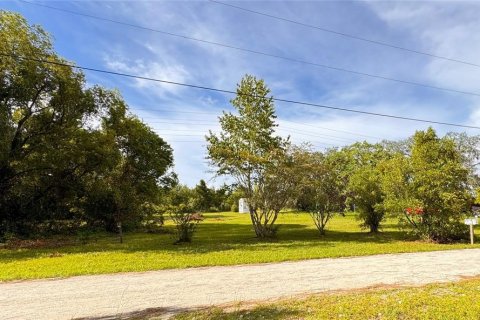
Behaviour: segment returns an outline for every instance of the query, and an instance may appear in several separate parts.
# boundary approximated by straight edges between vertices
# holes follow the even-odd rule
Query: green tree
[[[166,197],[163,200],[162,210],[170,215],[170,217],[175,225],[175,245],[184,242],[191,242],[197,226],[199,222],[203,220],[203,217],[197,212],[198,202],[196,192],[186,186],[181,185],[177,185],[168,192]]]
[[[324,236],[326,226],[329,221],[336,213],[343,212],[345,208],[346,194],[346,184],[344,179],[342,179],[342,168],[337,161],[337,151],[331,150],[323,154],[319,152],[311,152],[304,150],[301,163],[302,163],[301,178],[299,185],[299,196],[297,200],[297,208],[309,212],[320,234]]]
[[[380,225],[385,216],[384,199],[384,194],[381,185],[381,172],[377,167],[365,166],[355,171],[350,178],[348,188],[352,195],[351,201],[355,204],[355,209],[358,213],[358,217],[362,222],[361,226],[364,228],[368,228],[370,232],[375,233],[379,231]]]
[[[120,160],[105,178],[109,183],[109,189],[112,193],[111,198],[114,202],[114,211],[112,217],[120,232],[120,241],[122,241],[122,226],[125,222],[139,220],[149,204],[154,203],[158,196],[159,188],[163,185],[162,178],[165,178],[168,170],[173,164],[172,148],[151,129],[135,117],[127,114],[127,106],[118,94],[111,94],[110,99],[110,116],[104,119],[104,130],[113,136],[115,141],[115,149],[119,152]]]
[[[198,199],[198,209],[202,211],[207,211],[211,208],[215,207],[215,190],[210,189],[206,184],[206,183],[202,178],[199,183],[195,188],[194,190]]]
[[[54,51],[50,37],[41,27],[28,25],[27,21],[18,14],[0,11],[0,52],[12,55],[0,57],[0,171],[0,237],[7,231],[28,235],[40,227],[54,230],[55,224],[79,225],[85,221],[105,220],[111,211],[115,213],[112,224],[124,221],[125,216],[137,212],[137,217],[146,212],[142,208],[157,197],[156,193],[170,178],[165,174],[173,162],[171,148],[147,126],[128,114],[126,105],[118,93],[95,86],[86,89],[84,74],[70,67],[41,62],[65,63]]]
[[[385,213],[383,201],[384,197],[383,191],[380,184],[382,171],[378,168],[378,164],[392,156],[393,155],[380,144],[371,144],[363,141],[344,148],[338,153],[344,157],[337,157],[342,160],[339,165],[343,166],[343,178],[347,183],[347,193],[348,197],[347,202],[353,206],[358,214],[358,218],[362,221],[361,226],[368,229],[371,232],[378,232]]]
[[[473,200],[473,196],[469,183],[469,169],[465,166],[464,159],[454,141],[450,137],[439,138],[433,129],[429,128],[425,131],[417,131],[414,136],[411,157],[397,157],[385,162],[385,174],[383,184],[386,196],[385,204],[389,211],[398,215],[402,221],[413,228],[414,232],[424,238],[440,242],[450,241],[466,236],[467,229],[462,223],[462,219],[469,213]]]
[[[480,178],[478,174],[478,167],[480,164],[480,135],[475,135],[471,136],[464,133],[452,132],[446,133],[446,138],[452,139],[454,141],[457,151],[461,154],[463,163],[465,167],[469,170],[469,184],[476,188],[480,187]]]
[[[256,236],[261,238],[273,236],[276,232],[275,223],[280,211],[290,198],[289,194],[292,188],[291,177],[285,177],[285,172],[292,167],[291,159],[286,152],[288,142],[275,134],[275,110],[270,91],[263,81],[247,74],[237,87],[237,95],[231,102],[239,114],[224,113],[219,119],[222,130],[219,134],[210,133],[206,138],[208,143],[208,157],[212,165],[217,166],[217,175],[231,175],[246,198],[249,208],[250,216]]]
[[[48,217],[57,218],[60,211],[66,217],[71,214],[70,210],[62,210],[61,206],[70,206],[66,198],[81,187],[77,184],[80,176],[84,175],[97,165],[103,156],[95,158],[94,154],[103,154],[101,150],[89,142],[89,133],[85,126],[85,120],[96,114],[102,107],[95,102],[100,88],[84,89],[84,75],[71,68],[23,59],[31,57],[56,62],[65,62],[54,53],[50,38],[44,30],[37,26],[31,26],[18,14],[0,11],[0,52],[13,55],[0,57],[0,122],[1,142],[0,151],[0,234],[6,231],[27,232],[28,225]],[[85,146],[95,148],[86,150]]]

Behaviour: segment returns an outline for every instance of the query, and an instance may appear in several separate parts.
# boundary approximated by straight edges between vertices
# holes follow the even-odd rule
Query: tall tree
[[[233,177],[247,200],[251,220],[257,237],[269,237],[274,235],[276,231],[275,224],[279,212],[290,198],[289,192],[292,185],[289,181],[290,177],[285,177],[285,170],[292,168],[291,163],[292,158],[288,156],[286,151],[288,142],[275,134],[276,122],[275,110],[270,91],[263,81],[247,74],[237,86],[237,95],[231,102],[239,114],[224,113],[219,119],[222,130],[219,134],[210,133],[206,138],[208,143],[208,157],[212,165],[217,166],[217,175],[229,175]]]
[[[0,57],[0,171],[0,236],[7,231],[28,234],[35,226],[47,225],[63,220],[98,219],[109,211],[104,209],[115,207],[118,218],[126,212],[141,212],[138,205],[145,204],[147,196],[153,199],[155,190],[161,187],[166,172],[173,162],[171,148],[147,126],[128,114],[126,105],[117,92],[106,90],[97,86],[86,89],[84,75],[74,68],[42,62],[47,61],[62,63],[66,62],[54,52],[50,37],[41,27],[29,25],[19,14],[0,11],[0,52],[11,55]]]
[[[19,222],[36,218],[31,207],[37,204],[37,209],[45,208],[46,203],[40,205],[39,200],[43,199],[55,189],[60,190],[57,183],[70,178],[86,167],[79,160],[74,163],[65,159],[76,155],[85,160],[89,159],[80,156],[87,132],[81,129],[88,116],[95,114],[99,108],[95,100],[98,88],[84,89],[84,75],[70,68],[24,59],[33,57],[36,59],[57,62],[65,62],[54,53],[50,38],[44,30],[37,26],[29,26],[25,19],[18,14],[0,11],[0,51],[13,56],[1,56],[0,61],[0,124],[1,128],[0,183],[0,231],[19,229]]]
[[[147,126],[135,117],[127,114],[127,107],[123,100],[117,95],[112,95],[110,104],[109,117],[104,119],[104,130],[114,137],[116,150],[118,150],[120,159],[113,168],[106,176],[111,194],[110,198],[113,200],[114,208],[112,215],[113,220],[118,227],[121,242],[122,240],[122,227],[125,222],[141,218],[142,211],[146,211],[146,206],[150,203],[154,203],[158,195],[159,187],[165,184],[166,173],[173,163],[172,150],[168,144]]]

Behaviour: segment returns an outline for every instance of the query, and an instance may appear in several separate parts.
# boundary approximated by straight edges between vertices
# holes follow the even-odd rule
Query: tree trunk
[[[253,208],[252,208],[250,204],[248,204],[249,208],[249,212],[253,228],[256,235],[256,237],[261,237],[260,232],[258,228],[257,217],[256,210]]]

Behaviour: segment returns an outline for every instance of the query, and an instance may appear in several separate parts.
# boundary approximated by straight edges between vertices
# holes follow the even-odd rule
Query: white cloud
[[[130,61],[124,58],[113,58],[110,56],[105,57],[105,63],[109,68],[118,72],[127,73],[134,75],[138,75],[142,77],[182,83],[188,82],[190,78],[190,74],[183,65],[164,59],[153,62],[147,62],[141,59]],[[168,93],[177,94],[182,91],[183,87],[176,85],[150,81],[145,79],[132,79],[136,87],[141,90],[149,89],[153,93],[163,98]]]
[[[56,30],[63,50],[79,55],[67,58],[93,66],[103,65],[112,70],[154,78],[232,90],[244,74],[249,73],[264,79],[276,97],[368,111],[435,120],[480,125],[480,98],[377,79],[256,55],[140,29],[85,19],[67,18],[61,30]],[[100,12],[102,16],[151,28],[313,62],[331,65],[373,74],[467,91],[480,91],[480,68],[472,67],[366,43],[274,20],[206,2],[155,1],[151,2],[88,3],[75,9],[85,12]],[[431,53],[480,63],[480,21],[478,17],[479,5],[471,2],[370,2],[366,3],[324,2],[260,2],[242,2],[243,6],[316,25]],[[216,128],[217,117],[223,109],[231,110],[228,95],[141,80],[87,73],[89,81],[119,88],[132,110],[159,132],[174,147],[176,168],[182,181],[192,185],[203,177],[210,176],[204,162],[205,150],[203,135],[210,128]],[[390,139],[404,138],[429,124],[395,120],[277,102],[281,135],[290,134],[295,141],[318,141],[340,145],[352,139],[379,141],[364,135]],[[187,125],[180,122],[209,122],[204,125]],[[442,133],[453,128],[436,126]],[[68,30],[62,38],[63,29]],[[340,131],[359,133],[355,135]]]

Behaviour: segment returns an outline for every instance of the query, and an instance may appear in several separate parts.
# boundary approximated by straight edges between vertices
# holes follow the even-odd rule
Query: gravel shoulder
[[[65,279],[51,279],[4,283],[0,283],[0,319],[28,319],[43,320],[86,318],[95,319],[116,319],[140,313],[150,309],[163,310],[168,314],[200,307],[239,302],[285,298],[303,294],[317,293],[338,290],[360,289],[373,286],[404,285],[420,285],[437,282],[455,281],[462,278],[480,275],[480,249],[444,251],[380,255],[348,258],[322,259],[265,264],[168,270],[134,273],[72,277]]]

